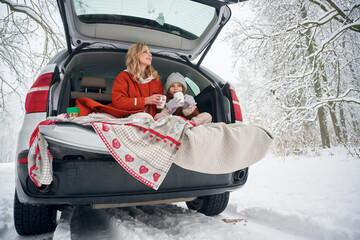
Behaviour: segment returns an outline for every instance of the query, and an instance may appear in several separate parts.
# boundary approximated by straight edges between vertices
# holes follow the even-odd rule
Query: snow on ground
[[[223,213],[215,217],[210,217],[188,210],[184,203],[111,209],[93,210],[87,207],[75,207],[63,211],[55,232],[38,236],[22,237],[18,235],[14,229],[12,207],[14,188],[14,165],[10,163],[0,163],[0,239],[89,239],[231,239],[235,238],[254,239],[342,239],[360,239],[360,159],[352,156],[342,149],[324,151],[320,156],[306,157],[302,156],[280,157],[268,157],[252,166],[248,181],[244,187],[231,193],[229,205]]]

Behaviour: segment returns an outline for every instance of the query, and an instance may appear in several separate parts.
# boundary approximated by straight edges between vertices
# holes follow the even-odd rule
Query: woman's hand
[[[162,103],[161,98],[164,95],[158,94],[154,94],[154,95],[147,97],[145,97],[145,105],[149,105],[153,104],[157,105]]]

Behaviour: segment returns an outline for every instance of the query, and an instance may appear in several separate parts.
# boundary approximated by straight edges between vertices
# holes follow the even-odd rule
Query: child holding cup
[[[209,123],[212,121],[212,117],[208,112],[199,113],[194,98],[190,95],[186,94],[187,86],[185,79],[180,73],[174,72],[169,75],[165,87],[165,99],[166,103],[162,111],[154,116],[155,119],[157,119],[171,115],[181,116],[184,117],[197,125],[202,124]]]

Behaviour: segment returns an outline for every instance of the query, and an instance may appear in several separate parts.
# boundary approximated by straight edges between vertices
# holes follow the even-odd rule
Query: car
[[[68,206],[88,205],[97,208],[106,208],[178,202],[185,201],[189,209],[198,211],[209,216],[220,214],[227,206],[230,192],[240,188],[247,182],[248,168],[225,174],[206,174],[185,169],[173,164],[159,189],[155,190],[141,183],[125,171],[103,147],[92,127],[69,122],[57,122],[51,126],[44,126],[41,130],[48,142],[48,147],[53,157],[53,180],[51,184],[37,187],[30,177],[28,167],[29,139],[39,123],[51,117],[55,117],[66,112],[67,108],[73,107],[77,98],[88,97],[105,104],[110,103],[112,84],[117,75],[125,69],[125,57],[128,47],[137,42],[146,42],[152,51],[153,59],[152,64],[158,72],[163,83],[171,72],[178,72],[185,76],[189,94],[195,97],[199,111],[210,113],[214,122],[234,123],[242,120],[240,105],[234,87],[201,64],[219,33],[231,16],[231,11],[228,5],[239,1],[196,0],[156,1],[106,0],[108,1],[57,0],[66,36],[67,48],[56,54],[45,67],[26,95],[24,120],[18,137],[16,167],[16,190],[14,196],[14,220],[16,231],[21,235],[29,235],[50,232],[56,228],[57,212]],[[80,143],[78,138],[87,139],[86,143]]]

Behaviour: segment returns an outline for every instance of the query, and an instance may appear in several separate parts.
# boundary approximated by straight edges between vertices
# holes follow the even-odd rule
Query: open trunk
[[[57,91],[61,91],[63,97],[58,99],[54,97],[49,99],[49,115],[54,116],[66,112],[66,108],[74,106],[75,100],[79,97],[88,97],[100,102],[106,104],[111,102],[111,90],[113,82],[118,74],[122,71],[126,69],[125,62],[125,57],[126,53],[121,51],[107,50],[102,51],[96,50],[85,50],[80,53],[75,54],[67,64],[65,69],[61,69],[65,76],[59,84],[52,86],[50,96],[58,96]],[[193,95],[197,104],[197,106],[200,112],[207,112],[213,116],[213,122],[231,122],[231,118],[223,113],[222,109],[229,109],[231,96],[226,96],[219,90],[225,84],[220,81],[216,82],[202,72],[201,69],[195,67],[190,63],[161,56],[153,56],[152,64],[157,70],[164,85],[169,74],[173,72],[182,72],[188,85],[188,94]],[[96,81],[101,80],[101,84],[88,83],[89,78]]]

